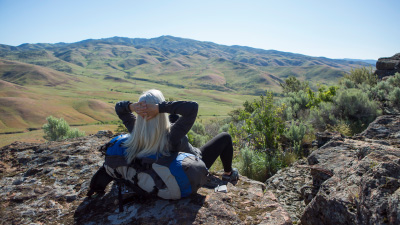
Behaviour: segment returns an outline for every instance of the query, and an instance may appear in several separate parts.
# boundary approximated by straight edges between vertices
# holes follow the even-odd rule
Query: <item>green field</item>
[[[254,96],[223,92],[214,90],[210,90],[178,88],[146,81],[124,82],[118,82],[95,77],[93,78],[85,76],[75,76],[79,81],[71,80],[66,83],[54,86],[38,85],[28,85],[22,86],[4,81],[1,82],[0,101],[2,106],[0,108],[0,147],[15,141],[43,141],[41,130],[39,130],[46,121],[46,117],[51,115],[57,117],[63,117],[69,124],[74,126],[81,125],[83,130],[90,128],[90,133],[94,133],[107,127],[115,127],[115,125],[109,126],[94,125],[100,123],[108,123],[119,120],[114,111],[115,103],[122,100],[127,100],[136,101],[143,91],[154,88],[162,91],[167,99],[171,98],[174,100],[190,100],[198,102],[200,106],[198,115],[201,120],[206,121],[212,118],[222,118],[227,117],[228,113],[234,109],[241,106],[244,101],[250,99],[254,98]],[[13,132],[22,132],[24,133],[6,134]]]
[[[245,100],[250,100],[268,91],[280,92],[280,82],[290,76],[294,76],[301,80],[312,81],[312,87],[319,83],[329,84],[338,80],[344,72],[365,64],[339,60],[306,56],[298,54],[238,46],[227,46],[168,36],[151,39],[133,39],[117,37],[97,40],[89,40],[68,44],[28,44],[15,47],[0,44],[0,146],[10,142],[9,140],[31,140],[40,138],[36,131],[27,131],[40,129],[48,116],[62,117],[71,125],[85,127],[98,124],[109,124],[118,120],[114,112],[115,103],[122,100],[136,101],[143,91],[150,89],[160,89],[167,99],[180,100],[191,100],[199,103],[199,119],[205,122],[213,118],[222,119],[227,117],[229,112],[241,106]]]

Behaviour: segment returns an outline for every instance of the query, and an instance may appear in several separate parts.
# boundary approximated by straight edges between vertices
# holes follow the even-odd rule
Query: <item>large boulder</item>
[[[397,72],[399,72],[400,74],[400,53],[398,53],[391,57],[389,57],[379,58],[376,64],[376,69],[375,74],[377,74],[379,78],[383,78],[384,77],[393,75]]]
[[[0,224],[7,224],[151,224],[292,224],[288,213],[282,208],[273,194],[267,190],[264,184],[241,176],[237,185],[227,184],[228,193],[215,192],[213,187],[200,187],[198,194],[180,200],[172,201],[150,198],[146,199],[124,195],[124,212],[119,212],[116,186],[110,184],[105,195],[93,199],[86,197],[90,180],[92,176],[103,163],[103,158],[97,148],[110,140],[110,132],[103,132],[96,135],[64,141],[41,144],[35,144],[16,142],[0,149]],[[219,178],[222,174],[216,173],[212,178],[211,185],[224,184]]]
[[[267,189],[271,191],[285,210],[289,212],[291,219],[294,223],[305,225],[336,224],[400,224],[400,115],[386,115],[377,118],[364,132],[351,138],[336,134],[322,133],[318,135],[319,148],[313,151],[307,159],[299,160],[290,167],[281,170],[266,181]]]
[[[302,159],[294,163],[291,167],[287,167],[279,171],[265,182],[267,186],[267,190],[271,191],[289,214],[293,222],[298,224],[300,223],[300,219],[306,206],[312,199],[316,195],[315,190],[312,183],[312,177],[310,173],[309,167],[306,160]]]
[[[308,159],[314,186],[318,191],[316,195],[306,207],[301,218],[301,224],[400,224],[399,194],[400,190],[400,147],[390,145],[398,136],[400,120],[400,116],[381,116],[374,122],[359,136],[353,139],[332,140],[311,154]]]

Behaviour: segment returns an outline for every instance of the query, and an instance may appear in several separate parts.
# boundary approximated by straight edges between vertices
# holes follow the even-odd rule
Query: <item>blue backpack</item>
[[[180,152],[178,153],[173,153],[169,156],[158,157],[155,155],[135,159],[130,165],[125,160],[126,149],[122,146],[129,136],[129,134],[117,136],[105,145],[105,161],[104,165],[106,172],[118,182],[122,182],[134,190],[134,192],[143,195],[147,194],[157,196],[166,199],[179,199],[188,196],[193,193],[196,193],[199,188],[204,185],[207,181],[208,170],[203,161],[193,154]]]

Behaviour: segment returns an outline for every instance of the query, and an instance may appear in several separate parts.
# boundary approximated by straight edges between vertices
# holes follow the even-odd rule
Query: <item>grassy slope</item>
[[[8,134],[4,134],[0,135],[0,147],[10,144],[16,141],[20,141],[34,143],[43,143],[47,140],[43,139],[44,134],[42,130],[34,130],[34,131],[18,133]],[[73,127],[85,132],[86,135],[96,134],[99,130],[109,130],[113,131],[115,130],[117,126],[113,125],[104,124],[102,125],[93,125],[75,126]]]
[[[238,46],[224,46],[208,42],[204,42],[167,36],[157,38],[149,39],[110,38],[97,40],[87,40],[70,44],[36,44],[19,46],[17,51],[4,51],[0,56],[9,59],[41,65],[61,71],[78,75],[83,75],[93,77],[110,76],[122,78],[145,79],[173,86],[183,85],[187,88],[213,89],[223,91],[236,91],[243,94],[259,95],[267,89],[279,91],[279,81],[292,75],[305,80],[316,81],[329,84],[336,81],[341,76],[343,71],[348,71],[352,67],[364,65],[360,63],[312,57],[296,54],[271,50],[264,50]]]
[[[167,98],[171,97],[175,100],[195,100],[200,104],[199,117],[207,119],[220,116],[225,116],[233,109],[240,106],[246,100],[254,97],[232,93],[225,93],[213,90],[208,91],[200,89],[183,89],[145,81],[123,82],[97,77],[75,76],[80,79],[75,79],[54,86],[45,86],[33,84],[23,86],[0,80],[0,134],[0,146],[11,143],[13,140],[40,141],[44,141],[39,134],[42,131],[33,131],[28,133],[4,134],[6,132],[21,132],[25,131],[29,128],[40,128],[46,122],[45,118],[51,115],[65,118],[70,125],[96,124],[94,123],[114,121],[118,119],[114,112],[114,107],[115,103],[121,100],[136,100],[143,91],[153,88],[162,90],[164,94]],[[102,126],[96,126],[100,130],[105,128]]]
[[[267,90],[279,91],[279,82],[292,74],[300,79],[329,83],[336,80],[343,71],[351,69],[352,65],[341,61],[310,57],[296,54],[273,51],[268,51],[237,46],[228,47],[210,43],[170,37],[161,37],[153,39],[129,39],[113,38],[105,40],[91,40],[70,44],[49,44],[27,45],[17,47],[1,46],[0,59],[0,133],[23,131],[29,128],[39,128],[46,122],[45,118],[50,115],[64,118],[72,125],[92,124],[118,120],[113,109],[116,102],[120,100],[135,100],[145,90],[153,88],[162,90],[166,97],[178,100],[195,100],[200,104],[199,117],[204,120],[216,117],[226,117],[229,112],[242,105],[245,100],[251,99]],[[8,136],[1,135],[4,140],[13,140]],[[16,135],[20,137],[30,137],[24,133]]]

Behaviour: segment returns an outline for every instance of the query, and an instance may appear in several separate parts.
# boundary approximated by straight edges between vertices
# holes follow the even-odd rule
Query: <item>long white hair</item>
[[[170,130],[170,123],[168,119],[168,115],[165,113],[159,113],[157,116],[149,120],[140,116],[138,116],[133,129],[130,136],[124,144],[124,147],[126,147],[126,159],[129,164],[137,157],[141,157],[158,153],[164,156],[169,155],[168,146],[168,141],[167,137]],[[145,92],[139,97],[139,102],[144,102],[154,104],[159,104],[165,100],[165,99],[161,91],[153,89]]]

